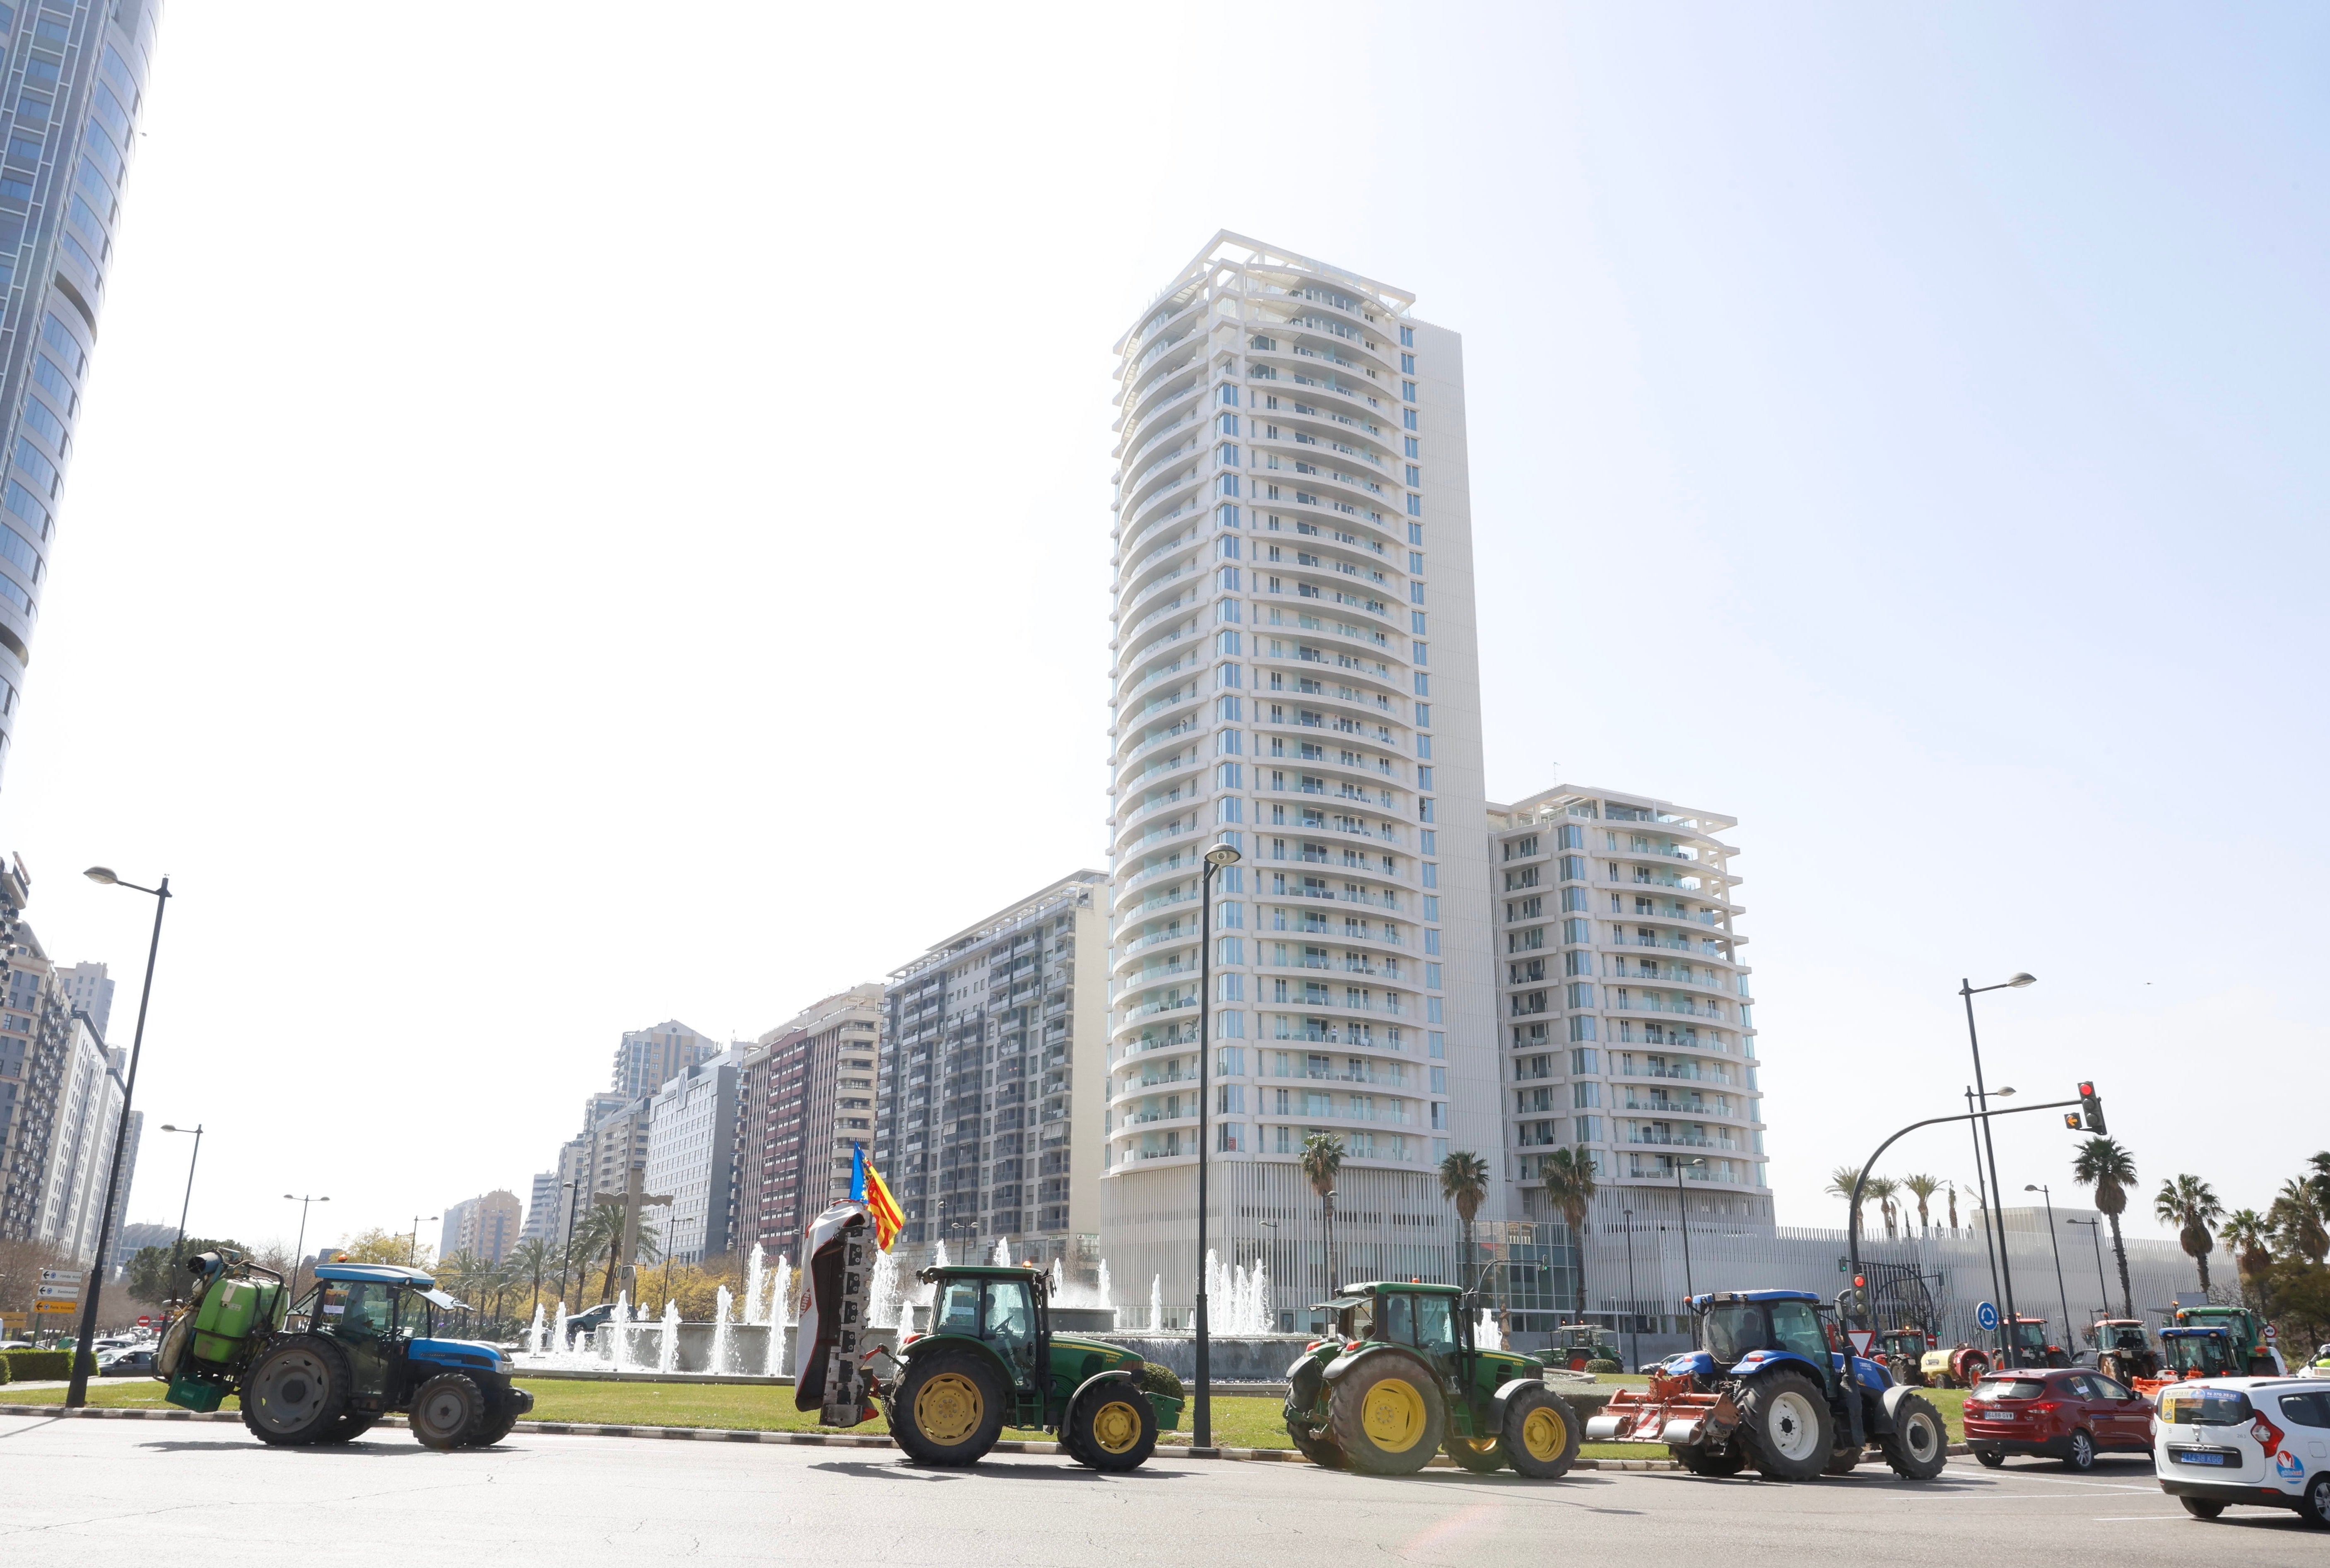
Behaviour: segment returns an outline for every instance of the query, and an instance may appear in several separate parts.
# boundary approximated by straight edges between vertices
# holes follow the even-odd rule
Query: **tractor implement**
[[[1664,1443],[1672,1446],[1723,1445],[1738,1424],[1738,1410],[1730,1391],[1700,1392],[1688,1373],[1653,1372],[1647,1389],[1621,1388],[1586,1425],[1586,1441],[1634,1441]]]

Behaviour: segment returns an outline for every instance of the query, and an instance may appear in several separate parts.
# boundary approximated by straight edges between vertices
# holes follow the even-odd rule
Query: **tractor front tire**
[[[1314,1435],[1290,1422],[1287,1430],[1291,1440],[1298,1450],[1313,1464],[1324,1469],[1340,1470],[1350,1468],[1341,1449],[1336,1443],[1331,1429],[1323,1428]]]
[[[1928,1480],[1940,1475],[1946,1465],[1948,1440],[1946,1425],[1937,1409],[1921,1395],[1902,1396],[1892,1412],[1896,1431],[1880,1441],[1885,1461],[1896,1475],[1908,1479]]]
[[[305,1446],[324,1440],[346,1413],[353,1375],[345,1352],[319,1336],[299,1335],[283,1340],[263,1351],[242,1384],[241,1406],[243,1424],[260,1441],[274,1446]]]
[[[1007,1394],[991,1364],[970,1351],[941,1351],[912,1360],[891,1403],[893,1438],[910,1459],[927,1465],[962,1466],[975,1463],[990,1450],[1002,1431]]]
[[[1669,1444],[1671,1456],[1688,1472],[1697,1476],[1720,1478],[1738,1476],[1745,1468],[1746,1457],[1743,1445],[1734,1440],[1719,1451],[1699,1445]]]
[[[1444,1448],[1446,1454],[1460,1468],[1475,1474],[1493,1474],[1505,1468],[1507,1460],[1501,1438],[1465,1438],[1451,1435],[1444,1440]]]
[[[459,1372],[446,1372],[429,1378],[413,1395],[408,1415],[410,1429],[418,1443],[439,1451],[448,1451],[472,1442],[489,1417],[486,1394],[474,1379]]]
[[[1822,1473],[1833,1476],[1851,1475],[1858,1467],[1866,1451],[1864,1447],[1850,1447],[1834,1450]]]
[[[468,1447],[489,1447],[501,1441],[508,1436],[521,1415],[515,1402],[496,1399],[492,1403],[486,1420],[469,1440]]]
[[[1360,1362],[1334,1384],[1331,1396],[1329,1426],[1353,1469],[1378,1475],[1408,1475],[1423,1469],[1443,1444],[1446,1413],[1436,1380],[1428,1369],[1405,1355],[1377,1354]]]
[[[1756,1468],[1767,1480],[1810,1481],[1823,1473],[1835,1448],[1833,1419],[1823,1392],[1805,1377],[1795,1372],[1779,1372],[1754,1379],[1739,1397],[1740,1424],[1737,1440],[1748,1443]]]
[[[314,1440],[318,1444],[345,1444],[352,1442],[370,1430],[381,1418],[379,1412],[350,1411],[341,1415],[333,1425]]]
[[[1518,1474],[1534,1478],[1558,1478],[1567,1473],[1577,1460],[1582,1428],[1569,1402],[1542,1384],[1516,1391],[1506,1404],[1501,1447],[1505,1457]]]
[[[1070,1412],[1067,1428],[1063,1433],[1063,1446],[1081,1463],[1101,1471],[1127,1471],[1139,1468],[1151,1456],[1158,1439],[1158,1424],[1153,1406],[1139,1389],[1120,1382],[1094,1390]]]

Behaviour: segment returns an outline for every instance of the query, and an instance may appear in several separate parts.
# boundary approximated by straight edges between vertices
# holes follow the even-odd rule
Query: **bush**
[[[0,1360],[7,1364],[12,1381],[64,1380],[70,1377],[73,1353],[69,1349],[52,1350],[18,1350],[0,1353]]]
[[[5,1355],[0,1355],[0,1384],[5,1384],[12,1381],[13,1373]]]
[[[1139,1380],[1144,1391],[1178,1400],[1185,1397],[1183,1384],[1170,1367],[1151,1361],[1142,1364]]]
[[[1598,1374],[1621,1373],[1623,1369],[1619,1362],[1605,1359],[1587,1361],[1583,1369],[1586,1372]]]

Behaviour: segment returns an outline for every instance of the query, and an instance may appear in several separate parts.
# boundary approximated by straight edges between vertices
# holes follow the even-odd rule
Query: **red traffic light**
[[[1865,1277],[1861,1275],[1855,1275],[1852,1283],[1856,1289],[1865,1288]]]
[[[2092,1082],[2083,1082],[2078,1085],[2079,1094],[2083,1098],[2092,1096],[2095,1092]]]

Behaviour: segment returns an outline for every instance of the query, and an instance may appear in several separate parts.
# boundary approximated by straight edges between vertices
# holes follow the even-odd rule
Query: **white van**
[[[2155,1420],[2155,1470],[2162,1488],[2198,1518],[2215,1519],[2232,1503],[2290,1508],[2316,1526],[2330,1528],[2330,1391],[2318,1379],[2221,1377],[2174,1383],[2158,1392]]]

